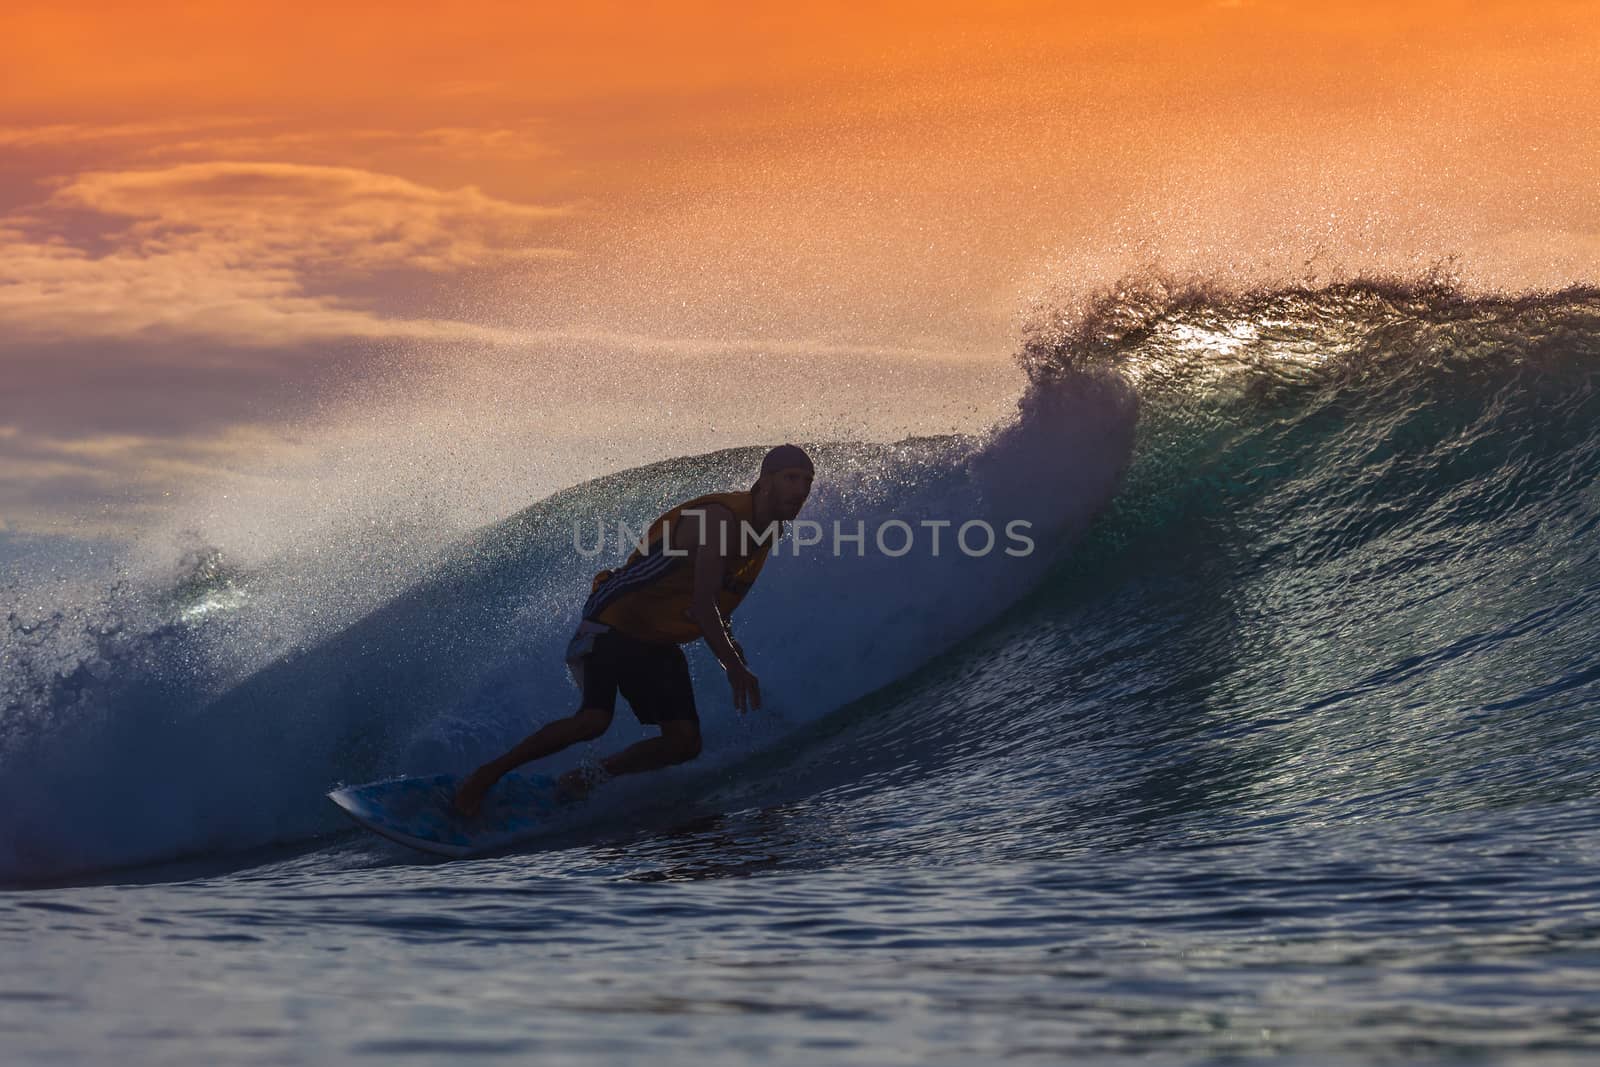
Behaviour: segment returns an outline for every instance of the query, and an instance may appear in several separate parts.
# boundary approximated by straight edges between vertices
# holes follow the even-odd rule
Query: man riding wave
[[[737,710],[761,707],[760,685],[728,627],[728,618],[759,576],[782,522],[795,519],[809,494],[815,471],[810,459],[800,447],[788,443],[768,451],[751,490],[700,496],[674,507],[650,524],[645,543],[636,548],[622,567],[597,573],[566,659],[583,692],[578,712],[542,727],[503,755],[475,770],[459,786],[453,802],[459,815],[476,815],[486,794],[500,778],[518,766],[601,736],[610,727],[619,691],[642,724],[660,726],[661,733],[600,761],[601,776],[580,767],[560,777],[558,791],[569,798],[585,795],[598,778],[646,771],[694,759],[701,751],[699,720],[682,645],[702,637],[729,678]]]

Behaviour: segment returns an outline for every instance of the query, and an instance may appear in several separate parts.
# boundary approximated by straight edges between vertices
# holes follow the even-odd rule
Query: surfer
[[[767,452],[751,490],[702,495],[680,504],[651,522],[644,545],[635,549],[622,567],[597,573],[566,659],[582,691],[581,707],[573,715],[547,724],[500,757],[475,770],[460,784],[453,801],[458,814],[474,816],[492,785],[516,767],[604,735],[611,723],[619,691],[642,724],[659,726],[662,732],[599,762],[599,773],[579,767],[561,776],[557,789],[564,797],[580,798],[606,777],[651,770],[693,759],[702,751],[700,729],[683,644],[702,638],[727,674],[736,708],[742,713],[761,706],[760,684],[728,626],[728,617],[749,591],[776,540],[783,521],[795,519],[809,494],[815,470],[810,459],[800,447],[786,443]]]

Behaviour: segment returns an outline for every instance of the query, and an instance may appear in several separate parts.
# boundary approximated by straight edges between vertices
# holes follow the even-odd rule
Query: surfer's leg
[[[548,723],[529,736],[498,762],[509,770],[528,762],[556,753],[574,744],[595,739],[603,735],[611,724],[614,710],[601,707],[582,707],[571,716]]]
[[[620,690],[642,724],[660,726],[661,736],[640,742],[601,762],[602,768],[610,774],[625,774],[654,769],[691,760],[701,752],[700,729],[691,680],[684,654],[678,645],[653,647],[637,655],[620,675]]]
[[[616,775],[642,772],[692,760],[700,754],[702,746],[698,720],[682,719],[661,723],[661,736],[639,742],[617,754],[601,761],[602,768],[610,775]]]
[[[457,792],[454,803],[458,812],[467,815],[476,814],[484,795],[501,777],[523,764],[558,752],[576,743],[592,740],[604,734],[609,727],[614,709],[602,707],[582,707],[571,716],[551,722],[529,736],[504,755],[479,768],[464,780]]]
[[[601,707],[583,707],[570,716],[547,724],[529,736],[507,755],[506,760],[516,759],[512,767],[556,753],[574,744],[595,739],[603,735],[612,723],[613,710]]]
[[[701,750],[700,731],[690,676],[682,649],[674,644],[658,644],[613,636],[615,684],[642,724],[660,726],[662,735],[638,743],[600,762],[603,775],[627,774],[656,769],[695,758]],[[578,768],[563,775],[558,784],[560,793],[571,798],[586,795],[597,783],[591,769]]]
[[[661,723],[662,735],[635,744],[600,762],[601,775],[596,776],[591,768],[579,767],[566,772],[558,781],[558,796],[577,800],[585,796],[606,777],[653,770],[691,760],[700,754],[702,748],[698,719],[680,719]]]
[[[582,669],[580,673],[582,694],[579,710],[569,717],[551,722],[527,737],[508,753],[473,772],[459,787],[454,801],[457,811],[470,816],[478,810],[483,797],[501,777],[522,764],[554,754],[574,744],[598,738],[610,727],[619,688],[619,658],[628,646],[613,633],[609,631],[594,636],[589,652],[581,657]]]

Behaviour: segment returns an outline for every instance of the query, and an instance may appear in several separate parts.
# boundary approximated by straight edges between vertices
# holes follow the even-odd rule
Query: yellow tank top
[[[735,521],[729,530],[723,582],[717,598],[719,611],[726,620],[747,594],[763,566],[776,537],[767,535],[758,545],[757,536],[768,532],[754,529],[752,491],[704,494],[674,507],[649,524],[644,550],[636,548],[622,567],[597,573],[583,612],[584,619],[603,623],[629,636],[643,640],[682,644],[702,637],[700,629],[690,616],[693,587],[692,551],[698,537],[700,519],[695,509],[718,503],[730,509]]]

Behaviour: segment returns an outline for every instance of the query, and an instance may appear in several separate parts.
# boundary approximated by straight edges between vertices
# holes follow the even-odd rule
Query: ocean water
[[[0,668],[0,1055],[25,1063],[666,1062],[703,1063],[1286,1062],[1591,1062],[1600,1046],[1600,393],[1600,292],[1468,296],[1447,286],[1390,282],[1229,292],[1145,282],[1035,326],[1019,354],[1029,382],[1015,419],[981,436],[815,445],[819,478],[806,517],[869,530],[866,548],[783,550],[734,621],[768,697],[766,709],[740,718],[703,649],[691,654],[707,744],[695,763],[615,782],[545,836],[502,855],[446,863],[357,831],[321,795],[338,784],[473,766],[576,704],[559,657],[595,562],[574,550],[573,531],[621,518],[636,525],[687,494],[748,484],[759,448],[690,456],[571,487],[434,555],[401,565],[364,542],[241,566],[226,545],[196,545],[174,573],[79,559],[13,577]],[[970,556],[920,537],[903,557],[877,553],[869,532],[889,520],[1029,522],[1035,552]],[[647,735],[621,711],[608,738],[547,761],[555,772]]]

